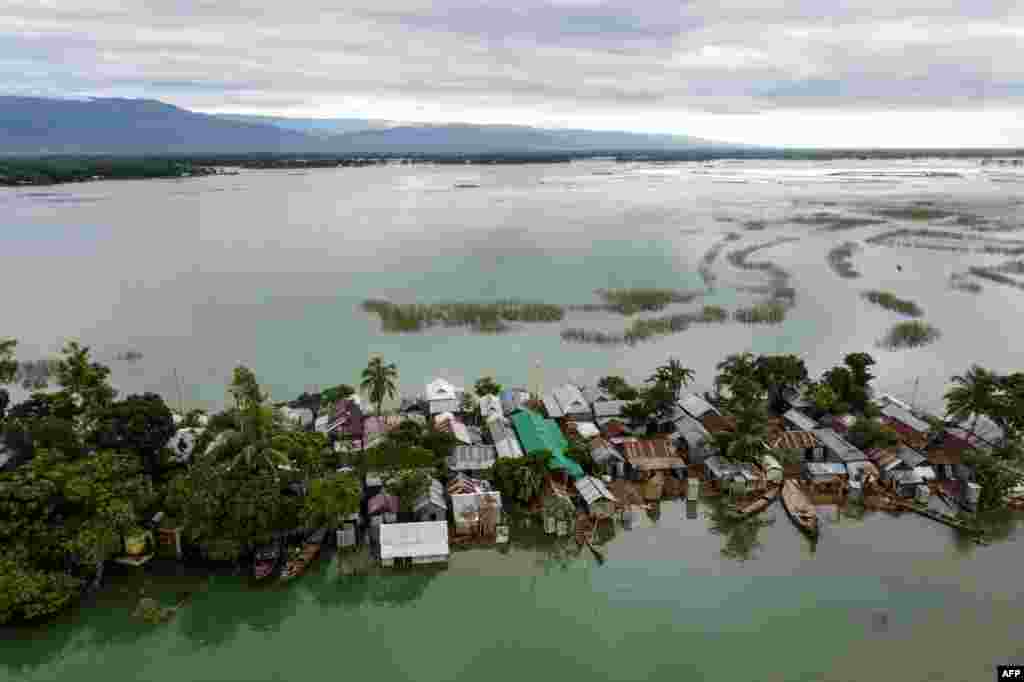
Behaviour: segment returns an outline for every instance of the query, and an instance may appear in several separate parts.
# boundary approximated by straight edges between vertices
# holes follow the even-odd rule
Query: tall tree
[[[973,365],[964,375],[953,376],[952,380],[955,385],[944,394],[948,415],[958,422],[962,422],[970,417],[971,421],[969,432],[973,437],[977,424],[977,420],[980,415],[986,415],[998,410],[996,394],[998,389],[998,380],[995,374],[977,365]]]
[[[655,373],[648,378],[647,382],[662,383],[671,388],[677,400],[678,399],[681,388],[689,384],[693,379],[695,375],[694,370],[684,367],[676,358],[670,358],[667,363],[656,368]]]
[[[850,391],[845,400],[854,408],[861,412],[865,410],[872,396],[870,382],[875,378],[868,368],[876,364],[874,359],[867,353],[860,352],[848,354],[844,357],[844,363],[849,370],[851,379]]]
[[[755,358],[751,353],[731,354],[716,365],[717,375],[715,379],[715,391],[720,395],[723,388],[728,388],[731,396],[740,388],[747,393],[745,397],[752,398],[752,393],[757,393],[753,389],[760,386],[757,380],[757,368]]]
[[[715,446],[724,457],[733,461],[750,463],[758,466],[765,449],[764,442],[768,435],[767,424],[768,415],[762,403],[755,402],[737,404],[733,412],[736,423],[735,431],[717,433],[714,437]]]
[[[240,365],[234,369],[232,381],[228,390],[238,409],[244,411],[263,404],[267,397],[261,389],[254,373],[246,367]]]
[[[786,394],[791,391],[798,391],[808,380],[808,372],[804,361],[796,355],[788,354],[784,355],[759,355],[755,361],[755,376],[757,380],[767,391],[772,408],[780,412],[784,406]]]
[[[367,392],[371,402],[376,405],[378,415],[381,414],[382,404],[385,398],[395,398],[397,391],[397,385],[398,371],[396,365],[392,363],[385,364],[380,356],[371,359],[362,373],[362,380],[359,386]]]
[[[97,430],[94,437],[96,443],[100,448],[134,452],[140,458],[146,472],[157,482],[160,478],[160,459],[161,451],[176,431],[172,413],[159,395],[152,393],[141,395],[132,395],[123,400],[113,403],[99,414]]]
[[[387,483],[387,491],[399,498],[399,510],[407,515],[412,512],[415,504],[427,491],[431,482],[430,476],[424,470],[407,470],[396,473]]]
[[[474,389],[475,394],[479,397],[490,395],[499,396],[502,390],[502,386],[500,384],[496,383],[493,377],[487,376],[481,378],[475,382]]]
[[[17,344],[16,339],[6,339],[0,338],[0,385],[13,383],[17,376],[18,368],[18,364],[15,358],[15,351]]]
[[[338,402],[351,396],[355,393],[355,389],[351,386],[346,384],[340,384],[324,390],[320,393],[321,403],[321,409],[333,410]]]
[[[271,407],[264,405],[255,405],[240,413],[237,418],[237,428],[226,432],[226,436],[221,443],[211,450],[210,455],[216,460],[229,461],[228,468],[243,466],[250,469],[268,471],[277,481],[279,467],[287,467],[291,463],[287,453],[282,450],[279,441],[275,441],[276,430],[275,412]]]
[[[964,462],[972,469],[976,481],[981,487],[979,503],[979,511],[987,511],[1004,508],[1007,494],[1015,487],[1024,481],[1024,476],[1015,470],[1009,468],[992,456],[971,450],[965,453]]]
[[[303,501],[302,518],[309,527],[335,527],[346,517],[359,510],[361,487],[357,478],[350,473],[331,473],[312,481],[307,495]]]

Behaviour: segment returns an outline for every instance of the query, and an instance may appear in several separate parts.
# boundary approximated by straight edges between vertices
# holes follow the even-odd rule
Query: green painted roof
[[[511,420],[525,452],[529,454],[542,450],[550,450],[553,455],[553,468],[559,468],[568,471],[573,478],[580,478],[585,474],[578,464],[565,454],[568,443],[555,421],[550,419],[546,419],[532,410],[521,410],[512,415]]]

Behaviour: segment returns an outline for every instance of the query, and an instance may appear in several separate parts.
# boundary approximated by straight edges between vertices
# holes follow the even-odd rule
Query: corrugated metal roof
[[[588,414],[592,411],[588,402],[587,402],[579,388],[571,384],[564,384],[554,389],[553,394],[565,414]]]
[[[624,407],[629,404],[629,401],[619,400],[596,401],[592,406],[595,417],[599,419],[603,418],[620,417]]]
[[[813,432],[806,431],[786,431],[778,435],[771,444],[772,449],[794,449],[799,450],[813,448],[819,445],[819,443]]]
[[[919,433],[926,434],[929,430],[929,426],[924,420],[920,419],[904,408],[888,401],[880,410],[881,414],[904,424]]]
[[[379,527],[380,556],[382,560],[449,555],[448,526],[447,521],[384,524]]]
[[[546,394],[542,396],[542,402],[549,417],[554,418],[560,418],[566,416],[560,405],[553,394]]]
[[[626,459],[632,467],[642,471],[663,470],[684,467],[686,462],[676,453],[674,445],[668,439],[660,438],[654,438],[645,440],[631,439],[623,444]]]
[[[496,417],[488,420],[487,424],[489,432],[499,458],[521,458],[524,454],[517,437],[504,417]]]
[[[442,378],[437,378],[426,385],[426,397],[428,401],[456,400],[458,398],[457,394],[459,391],[453,384]]]
[[[916,467],[927,461],[927,458],[919,453],[905,446],[902,446],[895,450],[895,453],[907,467]]]
[[[496,446],[484,445],[461,445],[455,447],[448,459],[448,467],[455,471],[469,471],[489,469],[493,466],[497,458]]]
[[[605,485],[601,480],[594,477],[583,477],[575,481],[575,487],[586,503],[589,508],[596,501],[600,499],[606,499],[616,503],[616,498],[609,492]]]
[[[442,509],[447,509],[444,493],[444,489],[439,480],[431,479],[427,490],[416,502],[413,507],[413,512],[418,512],[426,506],[432,504]]]
[[[832,429],[814,429],[812,432],[827,450],[844,461],[854,461],[865,460],[868,458],[861,451],[846,441]]]
[[[727,417],[722,415],[709,413],[704,415],[701,419],[702,424],[709,432],[714,433],[730,432],[735,430],[735,420],[731,417]]]
[[[1003,429],[985,415],[979,415],[975,423],[973,415],[972,416],[958,423],[965,434],[969,433],[973,425],[975,437],[991,445],[995,445],[1003,438],[1004,434]]]
[[[569,444],[558,427],[557,423],[550,419],[545,419],[531,410],[526,409],[516,412],[512,417],[512,422],[524,450],[528,454],[542,450],[548,450],[552,453],[555,467],[566,470],[575,478],[583,476],[583,472],[579,465],[564,453]]]
[[[706,414],[711,413],[716,413],[716,409],[700,396],[691,393],[685,396],[679,403],[680,407],[690,415],[695,418],[699,419]]]
[[[879,472],[877,468],[872,462],[865,461],[859,462],[851,462],[846,465],[847,471],[852,480],[863,480],[869,476],[879,477]]]
[[[794,425],[799,429],[803,431],[812,431],[818,428],[818,423],[806,414],[795,409],[791,409],[783,414],[784,419]]]
[[[831,476],[845,476],[849,473],[845,464],[838,462],[806,462],[802,464],[803,470],[812,476],[818,477]]]

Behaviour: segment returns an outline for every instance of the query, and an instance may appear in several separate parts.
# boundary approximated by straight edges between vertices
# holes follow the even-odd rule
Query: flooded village
[[[683,499],[695,513],[697,500],[712,501],[725,523],[745,524],[779,501],[796,528],[813,543],[819,538],[817,504],[920,515],[958,530],[976,543],[986,543],[984,527],[975,521],[979,511],[1024,505],[1024,480],[1012,456],[1018,445],[992,417],[974,411],[978,404],[963,395],[991,378],[990,404],[998,404],[998,386],[1013,387],[1016,374],[1002,379],[977,367],[946,395],[952,412],[943,418],[919,412],[891,395],[872,395],[869,355],[858,352],[814,382],[796,356],[731,355],[720,364],[714,392],[687,392],[693,373],[674,359],[658,368],[643,387],[630,387],[621,377],[607,376],[595,386],[560,385],[546,390],[535,376],[531,386],[504,388],[485,376],[470,391],[438,376],[418,395],[401,397],[393,411],[379,409],[389,384],[364,383],[376,404],[347,389],[340,398],[309,396],[273,408],[284,429],[321,435],[339,464],[334,474],[348,478],[357,492],[344,512],[325,519],[322,527],[281,531],[239,553],[257,579],[298,577],[324,546],[334,546],[354,566],[391,568],[456,561],[458,548],[505,544],[516,531],[534,524],[550,536],[570,538],[602,560],[601,537],[613,537],[616,528],[631,529],[665,499]],[[204,540],[156,519],[151,529],[127,539],[121,563],[141,565],[159,550],[182,559],[182,537]],[[215,451],[219,443],[204,437],[209,417],[174,415],[178,428],[167,447],[182,464],[203,458],[202,444]],[[985,482],[999,487],[998,497],[983,496]],[[297,486],[298,495],[308,494],[309,482]]]

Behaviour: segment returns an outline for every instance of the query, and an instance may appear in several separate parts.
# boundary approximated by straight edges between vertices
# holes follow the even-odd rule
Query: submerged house
[[[378,530],[378,543],[379,555],[382,565],[388,567],[393,566],[396,562],[416,564],[445,563],[448,559],[450,554],[448,538],[448,525],[446,521],[430,521],[431,522],[396,523],[381,525]]]
[[[551,468],[564,470],[573,478],[579,478],[584,475],[580,465],[566,455],[568,443],[557,424],[554,420],[545,418],[529,409],[517,411],[512,417],[513,427],[518,435],[523,449],[528,455],[544,450],[551,451],[553,460]]]
[[[494,465],[497,458],[497,452],[495,446],[489,445],[457,445],[453,450],[447,461],[450,470],[466,474],[471,476],[480,475],[490,470]]]
[[[769,444],[771,450],[790,450],[800,454],[802,461],[824,461],[824,448],[812,431],[785,431],[775,437]]]
[[[594,438],[588,444],[590,448],[590,454],[595,463],[601,466],[614,478],[623,478],[625,475],[625,467],[626,461],[622,454],[603,438]]]
[[[416,501],[413,506],[413,513],[418,521],[439,521],[446,520],[447,506],[445,501],[444,488],[439,480],[431,479],[427,489]]]
[[[880,422],[894,430],[905,444],[921,450],[927,446],[930,428],[929,424],[915,415],[910,410],[886,398],[880,408]]]
[[[675,447],[669,439],[665,438],[637,439],[627,439],[623,444],[624,454],[627,465],[626,470],[627,476],[633,480],[644,481],[657,471],[666,474],[676,473],[679,478],[684,478],[687,466],[686,462],[678,453]]]
[[[675,421],[673,438],[678,446],[685,447],[687,461],[692,464],[702,464],[710,456],[714,454],[715,450],[710,433],[699,420],[686,413]]]
[[[802,466],[802,477],[814,487],[832,486],[839,490],[844,488],[848,479],[848,472],[845,464],[838,462],[805,462]]]
[[[566,417],[578,420],[588,420],[592,418],[592,410],[579,388],[571,384],[564,384],[543,395],[542,400],[549,417],[554,418]]]
[[[397,522],[397,517],[400,507],[398,497],[393,495],[381,492],[370,498],[367,503],[367,514],[371,525],[391,524]]]
[[[451,495],[451,505],[454,523],[455,533],[459,535],[475,535],[492,536],[496,534],[496,526],[501,523],[502,503],[500,493],[495,491],[480,491],[467,493]]]
[[[509,422],[502,416],[488,418],[486,423],[489,435],[495,449],[498,458],[508,458],[517,459],[522,457],[524,453],[518,439]]]
[[[526,389],[518,388],[513,388],[502,391],[500,398],[503,413],[507,416],[521,409],[527,408],[530,400],[530,394]]]
[[[482,418],[485,422],[494,417],[502,418],[503,414],[501,401],[499,397],[494,395],[483,395],[478,402],[479,410]]]
[[[600,479],[588,476],[576,480],[574,484],[577,491],[583,499],[588,509],[592,515],[600,517],[610,517],[614,512],[617,501]]]
[[[592,403],[592,410],[595,421],[599,422],[603,420],[622,417],[625,406],[629,404],[629,401],[621,400],[599,400]]]
[[[844,439],[832,429],[820,428],[812,432],[818,441],[822,444],[826,461],[845,463],[855,461],[864,461],[868,458],[864,453]]]
[[[426,385],[426,398],[430,415],[445,413],[451,413],[459,411],[463,390],[456,387],[443,378],[437,378]]]

